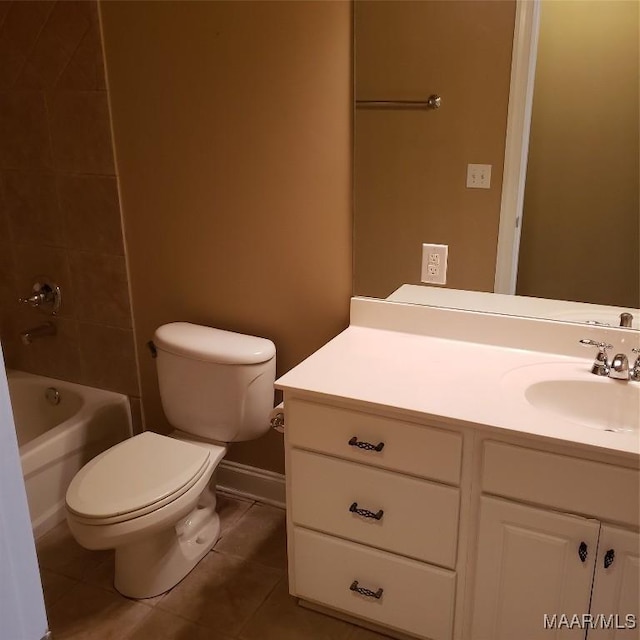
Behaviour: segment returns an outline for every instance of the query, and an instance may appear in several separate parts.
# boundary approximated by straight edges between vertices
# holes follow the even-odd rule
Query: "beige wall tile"
[[[77,90],[98,91],[106,89],[104,69],[99,27],[96,19],[93,24],[85,34],[80,44],[55,85],[58,90]]]
[[[33,320],[25,329],[36,327],[46,322],[53,322],[56,327],[56,335],[43,337],[35,340],[24,348],[29,350],[31,362],[30,371],[34,373],[50,377],[77,382],[81,381],[81,370],[80,353],[78,345],[78,329],[75,320],[60,317],[55,319],[32,312]]]
[[[131,328],[131,316],[125,260],[123,256],[115,256],[76,251],[69,251],[69,260],[74,293],[78,302],[76,306],[76,313],[78,320],[124,328]]]
[[[8,304],[17,296],[16,291],[12,253],[8,240],[4,239],[0,238],[0,318],[5,312],[6,314],[13,305]]]
[[[75,299],[70,272],[67,253],[64,249],[26,244],[15,244],[13,248],[14,256],[14,265],[16,276],[16,285],[20,297],[25,297],[31,294],[33,285],[40,276],[48,277],[60,287],[62,298],[61,305],[58,315],[64,317],[74,317]]]
[[[5,20],[11,6],[11,2],[1,2],[0,5],[0,28],[1,30]]]
[[[79,327],[79,343],[82,361],[82,379],[88,385],[111,390],[134,396],[139,395],[136,372],[134,344],[132,331],[128,330],[89,324],[80,322]]]
[[[29,173],[13,171],[5,171],[4,178],[5,206],[11,233],[12,240],[20,244],[46,245],[59,247],[65,244],[65,229],[58,205],[55,176],[50,173]]]
[[[129,396],[129,401],[131,413],[132,423],[132,427],[133,435],[135,435],[143,432],[144,428],[143,418],[142,413],[142,407],[140,398],[133,396]]]
[[[0,87],[6,88],[12,86],[20,74],[27,58],[49,16],[55,4],[53,1],[16,2],[5,2],[0,2]]]
[[[21,169],[50,169],[52,165],[52,159],[44,95],[36,91],[2,91],[0,95],[0,149],[0,168]]]
[[[56,4],[54,0],[39,0],[32,2],[11,2],[3,23],[2,37],[10,40],[27,55],[35,43],[41,30],[46,23],[52,10]]]
[[[48,95],[47,102],[49,113],[53,155],[58,169],[67,172],[87,173],[105,175],[115,175],[108,106],[106,92],[72,91],[56,91]]]
[[[65,223],[67,245],[79,250],[116,255],[124,255],[124,252],[118,195],[117,181],[114,177],[65,175],[60,175],[57,179],[60,207]]]
[[[0,333],[7,363],[11,367],[119,390],[139,397],[131,331],[131,322],[117,185],[115,178],[97,6],[95,1],[62,1],[0,2],[0,270]],[[59,334],[26,347],[21,342],[19,333],[50,318],[17,303],[17,297],[29,295],[36,277],[45,275],[59,284],[62,290],[62,305],[57,322]],[[76,317],[112,326],[83,328],[82,341],[77,331]],[[75,276],[81,291],[82,305],[76,309],[70,266],[72,258]],[[51,140],[55,142],[57,166],[53,159]],[[47,99],[41,89],[52,91]],[[105,366],[104,353],[110,353]]]
[[[91,12],[94,3],[67,0],[56,4],[47,21],[40,33],[35,44],[30,52],[26,63],[16,82],[17,86],[27,86],[48,88],[54,85],[68,64],[86,33],[92,26]]]
[[[20,332],[38,323],[31,324],[33,317],[26,309],[22,309],[14,299],[13,303],[6,306],[1,309],[0,318],[0,339],[2,343],[4,358],[6,367],[26,371],[32,371],[33,352],[20,341]]]

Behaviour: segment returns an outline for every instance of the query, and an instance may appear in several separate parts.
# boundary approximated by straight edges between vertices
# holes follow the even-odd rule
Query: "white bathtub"
[[[131,414],[127,396],[120,394],[16,371],[8,371],[8,381],[32,526],[36,537],[41,536],[65,518],[65,493],[72,478],[84,464],[101,452],[131,435]],[[59,394],[59,404],[52,404],[47,398],[47,389],[54,389],[48,395]]]

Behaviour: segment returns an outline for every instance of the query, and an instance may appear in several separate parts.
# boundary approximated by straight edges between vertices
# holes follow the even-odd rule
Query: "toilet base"
[[[136,599],[150,598],[164,593],[181,581],[214,546],[220,536],[220,519],[215,511],[216,501],[214,490],[207,489],[201,495],[195,509],[173,527],[167,530],[162,530],[133,543],[116,548],[114,587],[124,596]]]

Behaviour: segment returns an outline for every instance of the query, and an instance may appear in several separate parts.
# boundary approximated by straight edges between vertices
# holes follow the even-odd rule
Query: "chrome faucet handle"
[[[585,346],[593,346],[598,347],[599,351],[592,366],[591,373],[601,376],[609,376],[610,368],[608,361],[606,351],[614,346],[604,342],[595,341],[590,339],[582,339],[578,341]]]
[[[640,348],[632,348],[632,352],[637,356],[635,361],[629,373],[629,380],[637,382],[640,382]]]
[[[31,296],[19,298],[20,302],[55,316],[60,307],[61,301],[61,292],[59,286],[47,278],[39,278],[33,285]]]

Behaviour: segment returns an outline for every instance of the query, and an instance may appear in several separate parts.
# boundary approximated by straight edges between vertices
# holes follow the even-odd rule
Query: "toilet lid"
[[[73,512],[86,518],[107,518],[134,512],[161,501],[165,501],[203,473],[211,455],[206,448],[150,432],[145,432],[122,442],[101,454],[84,466],[73,479],[67,491],[66,498],[67,507]]]

